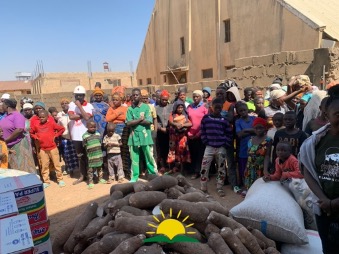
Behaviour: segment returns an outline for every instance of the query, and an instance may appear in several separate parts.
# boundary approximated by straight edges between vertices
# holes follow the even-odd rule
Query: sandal
[[[223,189],[217,189],[217,192],[220,197],[224,197],[225,195],[225,193]]]
[[[89,183],[91,184],[88,184],[88,189],[93,189],[94,188],[94,184],[93,183]]]

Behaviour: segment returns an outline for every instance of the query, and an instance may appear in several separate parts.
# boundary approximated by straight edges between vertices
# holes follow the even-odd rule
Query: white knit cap
[[[10,94],[6,93],[2,95],[1,98],[2,99],[10,99]]]
[[[23,106],[23,109],[33,109],[33,105],[29,103],[25,103]]]

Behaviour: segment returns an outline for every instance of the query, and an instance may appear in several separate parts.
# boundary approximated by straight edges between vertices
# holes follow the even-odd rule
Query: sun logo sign
[[[155,236],[144,240],[144,242],[161,242],[166,243],[187,242],[198,242],[198,240],[194,238],[185,235],[191,235],[197,233],[193,231],[187,231],[188,228],[193,226],[194,223],[187,225],[182,224],[190,217],[186,216],[181,222],[178,218],[179,218],[181,214],[181,209],[177,214],[176,218],[172,218],[172,207],[169,212],[169,218],[166,218],[162,210],[160,210],[162,217],[161,222],[155,215],[153,217],[157,224],[149,223],[148,224],[150,227],[155,228],[155,231],[147,232],[145,233],[151,235],[157,235]]]

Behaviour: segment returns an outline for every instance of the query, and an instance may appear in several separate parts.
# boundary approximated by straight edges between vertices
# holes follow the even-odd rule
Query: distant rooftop
[[[7,92],[11,92],[25,90],[31,90],[32,86],[31,83],[32,82],[27,80],[25,81],[18,80],[16,81],[0,81],[0,92],[2,93]]]

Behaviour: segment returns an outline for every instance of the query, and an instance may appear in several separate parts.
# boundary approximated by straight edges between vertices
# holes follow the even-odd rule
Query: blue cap
[[[204,92],[204,91],[210,94],[211,96],[211,88],[209,87],[205,87],[201,90]]]

